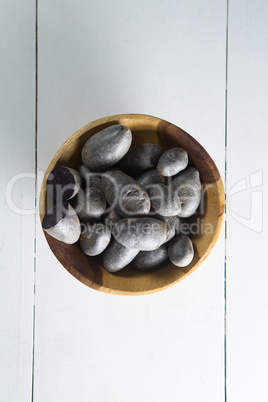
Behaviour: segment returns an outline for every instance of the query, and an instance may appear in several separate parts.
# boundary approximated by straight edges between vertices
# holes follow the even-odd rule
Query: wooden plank
[[[268,166],[266,154],[267,142],[268,64],[267,44],[268,38],[268,4],[262,0],[244,2],[239,0],[232,0],[230,4],[229,21],[228,113],[228,153],[227,166],[228,200],[229,204],[227,238],[227,380],[228,388],[227,393],[228,401],[266,401],[268,393],[266,374],[268,370],[268,348],[267,344],[268,330],[267,318],[268,310],[268,298],[267,289],[268,273],[264,250],[267,245],[267,222],[268,202],[266,189],[267,183],[266,173]]]
[[[223,175],[224,169],[225,43],[226,9],[224,2],[196,1],[151,1],[145,2],[120,1],[115,4],[110,2],[73,2],[69,0],[54,2],[49,0],[39,5],[39,66],[38,169],[44,171],[60,145],[77,129],[96,118],[117,113],[145,113],[158,116],[177,124],[194,136],[210,153]],[[35,364],[35,400],[42,402],[49,400],[110,401],[169,400],[200,401],[224,401],[224,294],[223,290],[224,246],[223,232],[213,252],[204,265],[184,281],[168,290],[150,296],[126,297],[103,294],[84,286],[67,273],[52,254],[38,224],[37,245],[36,323]]]
[[[35,101],[35,4],[31,1],[6,0],[1,2],[0,25],[1,32],[0,55],[1,59],[0,70],[0,94],[1,148],[1,180],[0,185],[1,233],[0,250],[1,254],[0,271],[0,363],[0,376],[1,380],[0,401],[27,402],[31,401],[32,383],[32,340],[34,258],[34,208],[35,200],[34,175]]]

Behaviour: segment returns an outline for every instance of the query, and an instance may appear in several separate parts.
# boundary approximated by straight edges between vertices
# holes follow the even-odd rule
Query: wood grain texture
[[[133,143],[147,142],[156,143],[162,146],[164,150],[177,146],[183,147],[189,153],[189,162],[199,170],[205,194],[204,201],[204,213],[196,215],[194,219],[197,222],[201,220],[205,229],[210,225],[210,229],[201,234],[192,237],[195,251],[194,259],[189,266],[179,269],[171,263],[150,272],[138,272],[130,265],[117,273],[112,274],[103,269],[100,258],[85,256],[78,244],[71,246],[56,240],[46,233],[46,237],[53,252],[58,259],[67,270],[83,283],[95,289],[110,293],[133,295],[151,293],[164,289],[183,279],[196,270],[207,257],[213,248],[219,235],[222,226],[224,206],[224,194],[223,185],[217,167],[209,155],[195,139],[179,128],[170,123],[155,117],[144,115],[128,114],[130,115],[117,115],[103,118],[88,124],[79,130],[64,143],[52,160],[45,174],[41,190],[39,207],[41,222],[46,210],[45,204],[46,200],[46,181],[50,172],[57,166],[66,166],[76,168],[81,164],[81,151],[84,144],[90,136],[113,124],[123,124],[129,127],[133,134]]]
[[[1,154],[0,165],[1,169],[0,190],[1,229],[0,250],[0,401],[27,402],[31,401],[32,385],[32,373],[34,274],[35,180],[34,167],[35,153],[35,6],[33,2],[26,0],[21,1],[17,0],[5,1],[1,1],[0,21],[1,39],[0,48],[0,118]],[[28,216],[26,210],[32,210]]]

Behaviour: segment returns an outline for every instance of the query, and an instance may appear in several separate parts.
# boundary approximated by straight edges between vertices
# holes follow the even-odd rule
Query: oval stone
[[[201,184],[199,171],[196,168],[192,167],[187,167],[187,168],[172,178],[172,185],[178,187],[182,185],[187,185],[196,188],[197,190],[201,190]]]
[[[87,140],[83,147],[82,152],[82,160],[85,165],[90,169],[94,171],[102,171],[109,168],[117,163],[122,159],[129,149],[132,141],[132,134],[129,128],[123,125],[115,125],[107,128],[95,134]]]
[[[164,183],[164,177],[161,176],[156,169],[154,169],[146,171],[137,177],[136,176],[136,181],[147,190],[148,190],[149,187],[155,184]]]
[[[94,187],[100,188],[101,190],[101,173],[94,172],[89,169],[86,165],[83,165],[79,166],[79,172],[81,176],[84,180],[85,186],[85,188]]]
[[[167,247],[166,243],[155,250],[151,251],[141,251],[133,261],[133,265],[136,269],[141,270],[150,270],[158,267],[164,262],[168,259],[168,254]]]
[[[151,201],[152,207],[157,214],[164,216],[175,216],[179,214],[181,210],[181,203],[180,198],[177,191],[174,191],[173,187],[161,183],[154,185],[149,188],[149,193]]]
[[[181,219],[177,216],[166,216],[156,215],[156,218],[162,220],[162,221],[167,223],[170,229],[172,230],[174,229],[176,234],[180,234],[178,233],[181,223]]]
[[[73,205],[80,219],[85,222],[95,221],[101,218],[106,208],[106,200],[103,191],[96,187],[90,187],[85,190],[80,189],[75,200],[74,199]]]
[[[80,245],[84,253],[90,256],[95,256],[101,254],[105,249],[108,245],[111,239],[111,232],[101,223],[97,223],[93,225],[87,225],[80,238]]]
[[[169,240],[170,232],[168,225],[164,222],[153,218],[144,217],[142,218],[131,218],[123,219],[117,222],[115,226],[114,235],[117,241],[123,245],[128,248],[135,249],[143,251],[149,251],[154,250],[168,240]]]
[[[196,211],[200,203],[202,195],[202,187],[198,170],[192,167],[188,167],[183,171],[176,175],[172,181],[172,187],[175,192],[179,195],[181,202],[182,206],[181,211],[179,214],[180,217],[185,218],[192,216]]]
[[[119,215],[127,217],[128,216],[146,215],[149,213],[151,205],[149,196],[145,189],[138,184],[134,179],[116,168],[113,168],[106,172],[102,174],[102,186],[105,193],[106,200],[109,204]]]
[[[179,267],[184,267],[190,264],[193,259],[194,255],[194,250],[192,242],[188,237],[183,235],[179,235],[172,240],[168,248],[168,255],[171,262],[175,265]]]
[[[151,169],[157,166],[159,159],[163,152],[162,148],[156,144],[148,143],[143,143],[139,144],[133,144],[130,148],[126,155],[122,159],[119,164],[120,169],[129,175],[134,176],[139,174],[148,169]]]
[[[162,153],[164,154],[160,157],[157,167],[158,172],[162,175],[170,177],[175,175],[184,169],[185,169],[188,164],[188,155],[186,151],[182,148],[178,147],[167,150],[166,152]]]
[[[112,241],[104,252],[103,257],[103,266],[107,271],[112,273],[120,270],[126,266],[136,257],[140,250],[126,248],[125,246],[114,239]]]
[[[178,215],[182,218],[187,218],[195,214],[200,203],[201,199],[201,191],[196,189],[197,188],[186,186],[181,186],[178,190],[178,194],[180,198],[181,202],[181,210]]]

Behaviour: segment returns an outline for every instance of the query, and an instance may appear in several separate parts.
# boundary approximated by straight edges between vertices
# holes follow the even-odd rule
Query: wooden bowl
[[[196,140],[180,128],[168,122],[152,116],[136,114],[122,114],[99,119],[84,126],[71,136],[60,148],[49,165],[44,177],[41,189],[39,206],[41,223],[46,210],[46,183],[48,174],[57,166],[66,166],[76,168],[81,164],[81,150],[88,138],[99,131],[111,125],[120,124],[128,126],[133,134],[133,143],[140,143],[147,142],[159,144],[165,150],[178,146],[182,147],[188,152],[190,163],[199,170],[201,178],[205,191],[204,204],[202,214],[198,213],[192,218],[195,222],[203,225],[203,233],[192,236],[195,253],[194,259],[190,265],[184,268],[179,268],[170,263],[150,271],[137,271],[130,265],[115,274],[108,273],[101,265],[101,258],[86,256],[80,248],[79,243],[68,245],[63,243],[44,233],[51,250],[64,267],[76,278],[86,285],[97,290],[109,293],[128,295],[148,294],[162,290],[180,281],[197,269],[211,252],[218,238],[222,226],[224,213],[224,191],[222,181],[218,169],[210,156]]]

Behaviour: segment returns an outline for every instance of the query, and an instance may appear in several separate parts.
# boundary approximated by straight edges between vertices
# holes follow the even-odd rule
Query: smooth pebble
[[[168,254],[167,247],[166,243],[155,250],[151,251],[141,251],[134,260],[133,262],[133,266],[138,270],[150,270],[159,266],[168,259]]]
[[[83,147],[82,152],[82,160],[85,165],[90,169],[94,171],[102,171],[109,168],[117,163],[122,159],[129,149],[131,145],[132,139],[132,134],[129,128],[123,125],[113,125],[95,134],[87,140]]]
[[[95,256],[101,254],[105,249],[108,245],[111,239],[111,232],[106,226],[101,223],[96,223],[92,225],[87,224],[84,231],[81,234],[80,241],[80,245],[84,253],[90,256]]]
[[[114,239],[112,239],[111,242],[103,254],[103,266],[107,271],[112,273],[120,270],[130,263],[137,255],[139,252],[139,250],[126,248],[125,246]]]
[[[188,154],[183,148],[177,147],[170,149],[163,153],[163,154],[160,158],[158,163],[157,168],[158,171],[161,175],[170,177],[175,175],[184,169],[185,169],[188,164]]]
[[[193,187],[181,186],[178,190],[178,194],[180,198],[181,202],[181,210],[178,215],[182,218],[187,218],[195,214],[200,203],[201,199],[201,191],[196,189]]]
[[[182,186],[180,185],[193,187],[197,190],[201,190],[202,185],[201,184],[199,171],[196,168],[192,167],[187,167],[187,168],[178,174],[173,177],[172,178],[172,185],[178,187]]]
[[[101,189],[101,184],[102,182],[101,177],[101,173],[96,172],[92,171],[85,165],[81,165],[80,167],[79,165],[79,172],[81,176],[84,180],[85,184],[85,188],[94,187]]]
[[[106,208],[106,200],[103,191],[96,187],[90,187],[85,190],[80,189],[77,196],[73,202],[73,205],[79,217],[83,221],[88,222],[95,221],[101,218]]]
[[[104,190],[106,199],[110,206],[112,208],[120,215],[127,217],[129,216],[146,215],[149,213],[151,205],[149,196],[145,189],[138,184],[134,179],[116,168],[113,168],[103,174],[102,179],[102,187]]]
[[[171,185],[174,191],[179,195],[181,202],[181,211],[179,214],[180,217],[185,218],[192,216],[196,211],[200,203],[202,195],[202,187],[198,170],[192,167],[188,167],[173,178]]]
[[[155,184],[164,183],[164,177],[161,176],[156,169],[152,169],[152,170],[145,171],[145,172],[136,177],[136,181],[148,191],[148,188]]]
[[[162,148],[156,144],[148,143],[144,143],[140,144],[132,144],[132,145],[126,155],[120,160],[119,165],[120,169],[131,176],[135,176],[139,174],[148,169],[151,169],[157,166],[159,159],[163,152]]]
[[[194,250],[192,242],[189,237],[183,235],[179,235],[172,240],[168,248],[168,255],[171,262],[175,265],[179,267],[185,267],[189,265],[193,259],[194,255]]]
[[[116,223],[114,233],[113,233],[116,240],[128,248],[141,250],[142,251],[149,251],[154,250],[164,243],[169,240],[170,234],[171,231],[166,223],[156,219],[147,217],[143,217],[141,218],[127,218],[121,220]]]
[[[162,183],[154,185],[149,188],[149,193],[153,210],[158,214],[164,216],[175,216],[179,214],[181,210],[181,201],[177,191],[174,191],[172,186],[168,186]]]

